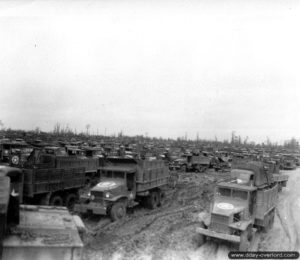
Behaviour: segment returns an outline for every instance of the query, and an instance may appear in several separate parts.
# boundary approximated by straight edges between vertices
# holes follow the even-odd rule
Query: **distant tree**
[[[54,127],[53,133],[56,134],[60,134],[61,128],[61,124],[57,122]]]
[[[90,124],[87,124],[86,127],[86,134],[89,135]]]

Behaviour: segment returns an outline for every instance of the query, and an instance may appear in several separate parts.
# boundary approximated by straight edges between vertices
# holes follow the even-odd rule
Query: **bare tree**
[[[88,132],[86,132],[88,136],[89,134],[90,124],[87,124],[86,127],[86,131]]]

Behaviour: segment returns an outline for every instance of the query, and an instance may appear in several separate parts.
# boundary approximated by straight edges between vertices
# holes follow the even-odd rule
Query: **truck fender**
[[[121,195],[111,198],[107,198],[105,199],[106,201],[115,202],[120,200],[124,200],[123,199],[127,201],[128,200],[127,196]]]
[[[202,211],[204,212],[200,212],[198,216],[199,223],[200,222],[202,222],[206,228],[207,227],[210,225],[211,219],[210,214],[208,212]]]

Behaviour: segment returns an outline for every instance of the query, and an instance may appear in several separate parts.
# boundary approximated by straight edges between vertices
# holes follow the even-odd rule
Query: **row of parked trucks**
[[[132,207],[138,203],[145,203],[148,207],[153,208],[160,205],[164,192],[170,180],[170,175],[168,170],[162,160],[141,160],[129,158],[78,157],[64,155],[63,148],[55,147],[47,147],[39,149],[34,149],[21,168],[2,166],[2,171],[8,172],[16,172],[21,176],[23,185],[19,187],[18,191],[21,195],[21,201],[29,204],[61,206],[66,206],[72,209],[80,194],[82,204],[76,208],[79,212],[90,211],[96,213],[106,214],[112,217],[112,219],[117,219],[126,212],[126,207]],[[98,184],[90,190],[88,198],[82,191],[96,184]]]
[[[45,243],[38,242],[41,248],[48,248],[49,258],[58,259],[66,253],[65,259],[79,259],[83,245],[78,235],[83,226],[82,222],[78,219],[71,217],[68,212],[58,207],[63,205],[72,208],[81,213],[89,212],[100,215],[107,215],[114,221],[124,218],[127,210],[138,204],[142,204],[152,209],[160,206],[166,190],[176,186],[176,175],[172,176],[162,160],[141,160],[126,158],[114,158],[67,156],[61,148],[55,147],[45,147],[38,149],[34,149],[20,168],[7,166],[0,166],[0,209],[1,225],[0,242],[0,254],[6,250],[4,259],[10,259],[18,254],[20,256],[24,250],[20,246],[19,250],[11,249],[12,245],[24,245],[24,241],[19,236],[5,237],[6,223],[15,217],[8,216],[8,212],[20,212],[21,233],[32,233],[41,238]],[[287,176],[280,173],[278,165],[271,162],[252,162],[235,167],[231,171],[231,180],[227,182],[221,182],[217,184],[210,213],[204,216],[201,226],[197,230],[202,241],[208,238],[226,240],[238,245],[239,250],[247,250],[256,229],[268,231],[273,225],[278,194],[282,187],[286,186]],[[13,201],[17,193],[19,203],[56,206],[54,208],[42,206],[22,206],[20,210],[15,208],[9,210],[9,201]],[[41,251],[36,248],[35,242],[26,241],[31,250],[25,251],[29,254],[21,259],[39,258]],[[47,232],[52,229],[61,234],[62,243],[57,235],[53,233],[53,240]],[[55,248],[61,242],[66,249],[56,253]],[[57,222],[55,230],[50,224],[54,218]],[[47,243],[53,244],[51,249]],[[49,223],[45,220],[52,219]],[[44,229],[43,233],[38,231]],[[87,192],[82,192],[85,188]],[[70,238],[75,236],[75,240]]]

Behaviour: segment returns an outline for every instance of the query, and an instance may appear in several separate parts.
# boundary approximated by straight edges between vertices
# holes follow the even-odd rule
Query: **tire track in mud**
[[[110,259],[117,254],[121,256],[117,259],[143,259],[142,255],[148,255],[148,259],[208,259],[215,258],[218,248],[217,244],[209,243],[198,248],[193,239],[195,232],[195,228],[198,222],[197,215],[210,204],[210,195],[216,182],[224,178],[223,176],[218,179],[214,176],[206,176],[192,173],[188,173],[182,177],[177,188],[168,190],[166,196],[163,206],[153,210],[148,210],[138,206],[133,214],[128,214],[124,220],[117,223],[108,221],[109,219],[104,218],[94,224],[89,222],[89,237],[86,241],[86,245],[85,256],[89,259]],[[174,258],[167,258],[166,250],[170,255],[174,254]],[[196,255],[198,251],[200,258]],[[177,246],[181,248],[179,252]]]
[[[291,244],[292,241],[289,229],[287,224],[283,217],[281,215],[278,209],[279,208],[276,208],[276,212],[275,210],[277,216],[284,231],[289,240],[289,244]]]

